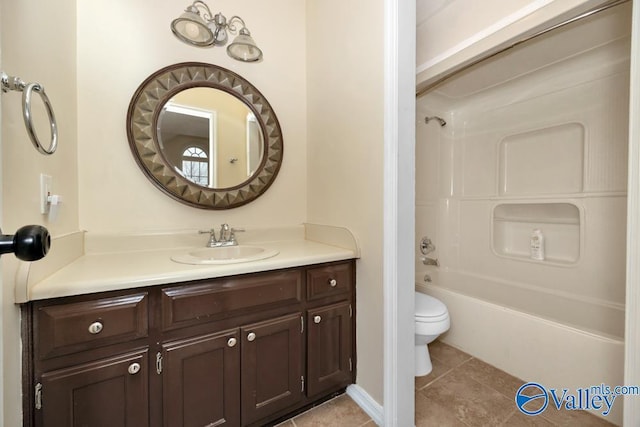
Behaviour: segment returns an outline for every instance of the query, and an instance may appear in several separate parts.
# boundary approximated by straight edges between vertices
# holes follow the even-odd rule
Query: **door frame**
[[[4,307],[5,303],[4,298],[4,292],[0,292],[0,378],[5,378],[4,373],[4,354],[5,344],[4,321],[5,312]],[[2,184],[4,172],[3,161],[2,127],[3,123],[2,116],[2,98],[0,95],[0,228],[3,224],[4,217],[3,188]],[[0,425],[4,423],[5,417],[5,413],[4,409],[5,405],[4,384],[0,388]],[[3,278],[3,270],[2,261],[0,261],[0,289],[4,289]],[[0,69],[2,69],[2,52],[0,48]],[[2,45],[0,36],[0,46]]]
[[[415,206],[415,115],[416,61],[415,57],[416,41],[416,0],[384,0],[384,149],[383,244],[384,346],[384,426],[390,427],[415,425],[414,382],[414,299],[415,270],[414,264]]]
[[[627,212],[627,244],[626,267],[626,305],[624,385],[640,385],[640,0],[633,0],[631,60],[630,81],[628,175],[627,195],[628,199]],[[640,419],[640,398],[636,396],[625,396],[623,421],[624,425],[636,425]]]

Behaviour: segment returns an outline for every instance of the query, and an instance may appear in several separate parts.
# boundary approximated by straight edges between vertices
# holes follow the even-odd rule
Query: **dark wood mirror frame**
[[[252,201],[264,193],[274,181],[279,171],[283,156],[283,141],[281,129],[275,113],[265,97],[248,81],[232,71],[212,64],[193,62],[186,62],[168,66],[157,71],[151,75],[139,86],[131,100],[127,115],[127,135],[134,158],[146,176],[161,190],[176,200],[191,206],[204,209],[227,209],[241,206]],[[207,87],[222,90],[238,98],[255,114],[263,134],[264,150],[261,163],[253,175],[237,186],[226,188],[211,188],[198,185],[179,174],[163,155],[157,135],[157,121],[164,105],[177,93],[192,87]]]

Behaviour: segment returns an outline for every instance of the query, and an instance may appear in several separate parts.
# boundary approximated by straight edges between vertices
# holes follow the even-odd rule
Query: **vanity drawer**
[[[307,300],[313,300],[348,292],[353,288],[353,271],[351,263],[343,263],[308,269],[307,272]]]
[[[161,294],[162,316],[162,330],[170,330],[231,317],[245,313],[250,309],[301,303],[302,275],[301,271],[283,271],[278,272],[233,278],[218,279],[190,285],[184,285],[167,288],[163,288]]]
[[[102,298],[78,302],[36,307],[35,341],[38,346],[38,352],[41,359],[71,353],[97,347],[128,341],[148,336],[148,294],[144,292],[131,295]]]

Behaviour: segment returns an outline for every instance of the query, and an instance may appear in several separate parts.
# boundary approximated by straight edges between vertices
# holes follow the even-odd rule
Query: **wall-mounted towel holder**
[[[33,144],[37,151],[45,155],[51,155],[56,151],[57,145],[57,126],[52,106],[43,86],[38,83],[26,83],[18,77],[8,76],[5,72],[0,72],[0,81],[2,92],[15,91],[19,91],[23,92],[22,105],[23,103],[23,118],[27,132]],[[40,95],[45,106],[49,120],[51,135],[51,140],[48,148],[44,147],[38,138],[32,121],[31,106],[31,96],[34,91]]]

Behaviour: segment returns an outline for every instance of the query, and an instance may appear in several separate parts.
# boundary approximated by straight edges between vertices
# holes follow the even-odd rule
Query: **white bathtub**
[[[451,319],[451,329],[440,339],[525,381],[535,381],[549,387],[568,388],[572,390],[581,387],[604,384],[612,386],[623,384],[624,355],[624,307],[544,292],[513,283],[501,282],[482,277],[431,268],[416,272],[416,290],[436,297],[447,305]],[[605,418],[619,426],[622,422],[622,397],[615,400],[613,411]],[[423,280],[426,274],[430,275],[431,283]]]

